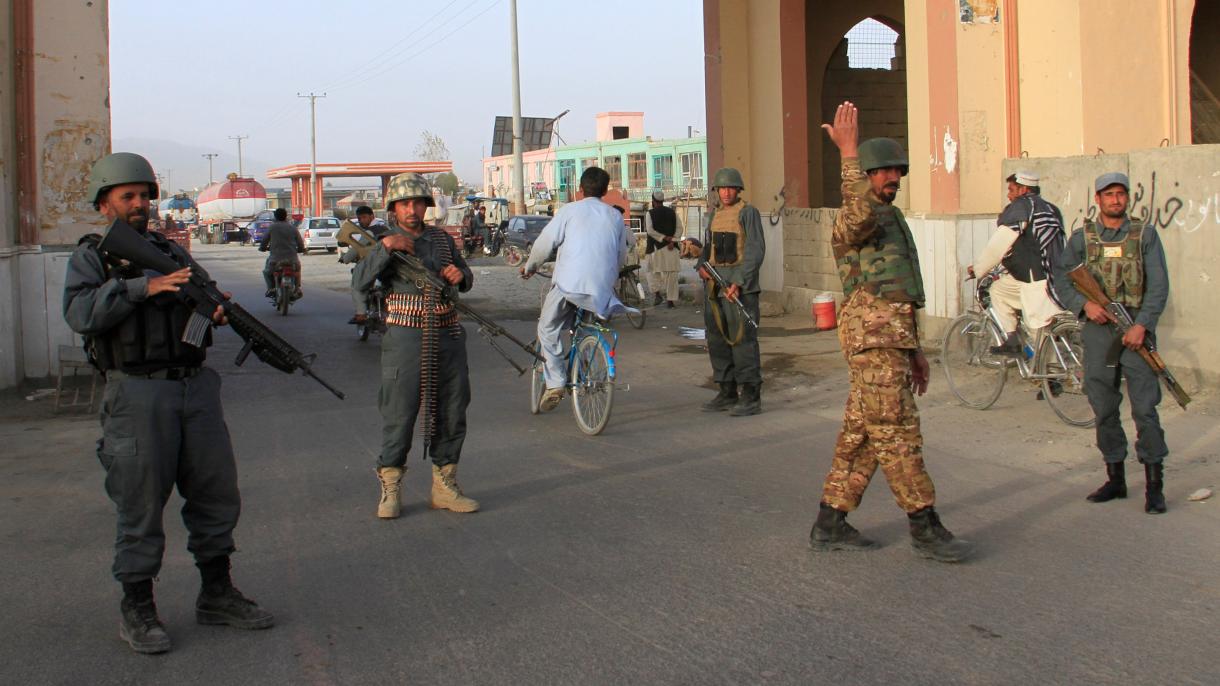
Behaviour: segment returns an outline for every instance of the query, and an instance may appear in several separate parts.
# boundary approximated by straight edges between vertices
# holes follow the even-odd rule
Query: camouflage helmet
[[[134,153],[120,152],[108,155],[97,161],[91,169],[86,197],[93,205],[95,209],[100,209],[100,201],[102,194],[114,186],[130,183],[145,183],[149,184],[150,198],[154,200],[160,195],[156,176],[151,165],[144,157]]]
[[[736,188],[740,190],[744,190],[744,183],[740,172],[736,168],[726,167],[718,170],[715,174],[711,188],[714,190],[723,187]]]
[[[391,210],[395,201],[418,198],[425,199],[428,207],[435,207],[435,201],[432,195],[430,185],[421,174],[408,172],[397,175],[390,180],[387,188],[385,200],[386,209]]]
[[[901,144],[896,140],[889,138],[871,138],[861,143],[858,148],[858,155],[862,171],[866,172],[876,169],[890,167],[896,167],[900,169],[903,176],[907,175],[909,168],[909,160]]]

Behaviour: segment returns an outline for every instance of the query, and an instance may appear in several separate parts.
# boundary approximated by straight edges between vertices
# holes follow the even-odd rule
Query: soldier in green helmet
[[[879,137],[858,143],[858,110],[849,101],[838,106],[833,123],[822,125],[840,151],[843,204],[833,224],[832,248],[845,296],[837,330],[849,368],[850,389],[844,419],[810,539],[814,551],[861,550],[876,547],[845,520],[859,504],[876,468],[880,466],[900,507],[908,514],[913,549],[923,556],[946,562],[961,561],[973,548],[946,530],[934,508],[935,490],[923,462],[921,433],[915,395],[925,393],[929,379],[929,364],[920,347],[915,311],[925,304],[918,256],[912,234],[901,212],[892,204],[910,164],[900,143]]]
[[[471,395],[467,364],[466,335],[453,304],[444,300],[433,286],[421,282],[391,255],[396,250],[417,256],[425,266],[464,293],[473,286],[473,274],[451,237],[441,229],[424,223],[426,209],[435,206],[429,183],[418,173],[405,173],[394,177],[387,188],[386,207],[395,224],[354,268],[352,288],[367,291],[379,277],[387,289],[386,306],[388,330],[382,339],[381,378],[379,406],[383,419],[383,442],[376,470],[382,488],[376,516],[391,520],[401,515],[400,483],[406,470],[416,419],[420,419],[425,456],[432,458],[431,508],[460,512],[477,512],[478,502],[464,495],[457,482],[457,469],[466,432],[466,411]]]
[[[272,626],[274,617],[233,587],[230,577],[230,555],[235,549],[233,535],[241,507],[236,466],[220,400],[221,376],[204,365],[210,333],[199,349],[180,340],[192,311],[174,295],[189,277],[187,255],[181,247],[148,228],[150,204],[159,194],[154,170],[145,158],[131,153],[113,153],[93,166],[86,197],[108,222],[123,220],[184,268],[169,274],[151,274],[99,251],[100,235],[86,235],[68,261],[63,302],[65,318],[70,328],[83,336],[91,361],[106,377],[101,416],[103,436],[98,442],[97,456],[106,472],[105,487],[119,514],[112,574],[123,586],[119,635],[138,653],[162,653],[171,649],[171,641],[157,613],[151,584],[160,571],[165,542],[161,513],[175,486],[185,502],[181,514],[189,533],[188,547],[202,576],[202,585],[196,604],[196,621],[253,630]],[[218,307],[212,317],[217,325],[225,324],[223,310]]]
[[[743,177],[737,169],[725,167],[716,172],[712,186],[720,205],[709,214],[706,240],[702,248],[701,258],[711,264],[729,285],[723,293],[707,273],[699,270],[705,286],[704,314],[708,349],[713,371],[713,379],[719,386],[718,394],[702,406],[704,411],[728,411],[733,416],[746,416],[760,413],[762,380],[757,330],[746,322],[732,300],[739,299],[756,323],[759,318],[760,270],[765,254],[765,242],[760,212],[739,196],[744,189]]]
[[[1130,182],[1124,173],[1107,173],[1094,180],[1097,221],[1090,219],[1071,235],[1056,267],[1056,291],[1065,308],[1086,320],[1081,334],[1085,353],[1085,390],[1096,417],[1096,442],[1105,463],[1107,481],[1086,498],[1092,502],[1104,502],[1127,497],[1124,464],[1129,445],[1120,420],[1121,382],[1125,377],[1136,431],[1135,452],[1138,460],[1144,467],[1146,482],[1145,512],[1152,514],[1165,513],[1166,505],[1163,493],[1163,462],[1169,452],[1156,408],[1162,398],[1158,376],[1137,353],[1146,338],[1154,340],[1156,326],[1168,300],[1169,282],[1165,253],[1155,227],[1128,215]],[[1135,323],[1121,339],[1113,331],[1104,308],[1086,299],[1066,273],[1084,263],[1112,300],[1125,306]]]

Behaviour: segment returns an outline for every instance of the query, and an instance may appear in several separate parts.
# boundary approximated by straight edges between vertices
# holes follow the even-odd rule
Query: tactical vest
[[[923,307],[925,299],[917,252],[909,229],[897,208],[887,204],[874,204],[873,211],[878,230],[876,239],[859,248],[849,247],[836,251],[837,270],[843,285],[845,297],[851,295],[856,289],[861,288],[890,302],[912,302],[917,307]]]
[[[184,343],[181,339],[193,311],[174,293],[160,293],[135,304],[135,309],[115,326],[100,334],[86,337],[85,346],[95,366],[101,371],[117,370],[132,374],[145,374],[172,367],[199,367],[206,359],[206,349],[211,343],[210,327],[200,348]],[[127,263],[115,264],[101,254],[107,278],[135,278],[146,276],[142,271]],[[169,242],[158,234],[150,232],[151,242],[181,265],[186,266],[169,248]],[[91,236],[81,240],[95,250],[100,237]]]
[[[746,202],[740,201],[730,206],[720,208],[713,213],[710,223],[710,263],[714,266],[738,266],[744,261],[745,239],[745,229],[741,226],[740,213]]]
[[[1087,219],[1084,225],[1086,264],[1103,288],[1109,298],[1130,308],[1137,308],[1141,306],[1144,293],[1144,271],[1141,240],[1144,227],[1144,223],[1131,219],[1126,236],[1121,240],[1113,242],[1103,241],[1095,222]]]

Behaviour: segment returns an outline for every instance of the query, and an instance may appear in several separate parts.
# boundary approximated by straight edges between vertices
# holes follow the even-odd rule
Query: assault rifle
[[[1088,269],[1083,264],[1069,271],[1068,275],[1082,294],[1090,301],[1103,308],[1107,318],[1122,337],[1135,324],[1126,308],[1120,303],[1115,303],[1109,298]],[[1166,366],[1150,338],[1146,337],[1138,353],[1158,376],[1181,407],[1185,408],[1191,399]],[[1121,345],[1121,339],[1115,345]],[[1120,349],[1115,351],[1121,353]]]
[[[434,286],[443,301],[451,303],[458,311],[479,325],[479,332],[496,351],[521,375],[529,369],[519,364],[500,347],[494,338],[502,336],[523,350],[537,361],[545,361],[535,347],[521,341],[501,326],[480,313],[459,299],[457,287],[451,284],[427,268],[418,257],[404,252],[396,251],[389,251],[390,255],[406,267],[416,280]]]
[[[708,274],[726,296],[729,285],[714,267],[704,259],[700,259],[695,266],[696,271],[702,269]],[[741,314],[748,323],[755,329],[759,328],[758,323],[754,320],[738,297],[733,297],[728,299],[736,304]]]
[[[182,341],[196,347],[202,346],[209,328],[213,322],[211,317],[218,305],[223,309],[231,327],[246,342],[234,362],[241,367],[251,351],[266,364],[290,374],[299,369],[342,400],[344,395],[313,372],[311,368],[316,354],[303,354],[235,302],[228,299],[217,289],[207,272],[196,262],[187,256],[190,280],[179,285],[180,293],[194,310],[183,334]],[[127,261],[138,267],[168,275],[183,268],[174,259],[160,251],[123,220],[117,218],[107,230],[97,249],[110,256]]]

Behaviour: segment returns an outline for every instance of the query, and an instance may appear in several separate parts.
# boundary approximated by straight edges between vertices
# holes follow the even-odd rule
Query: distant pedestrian
[[[681,266],[677,239],[683,227],[674,208],[664,205],[664,192],[658,189],[652,195],[652,206],[646,216],[646,230],[648,238],[645,252],[650,276],[650,285],[654,293],[653,305],[660,305],[663,297],[669,308],[673,308],[679,297],[678,276]]]

